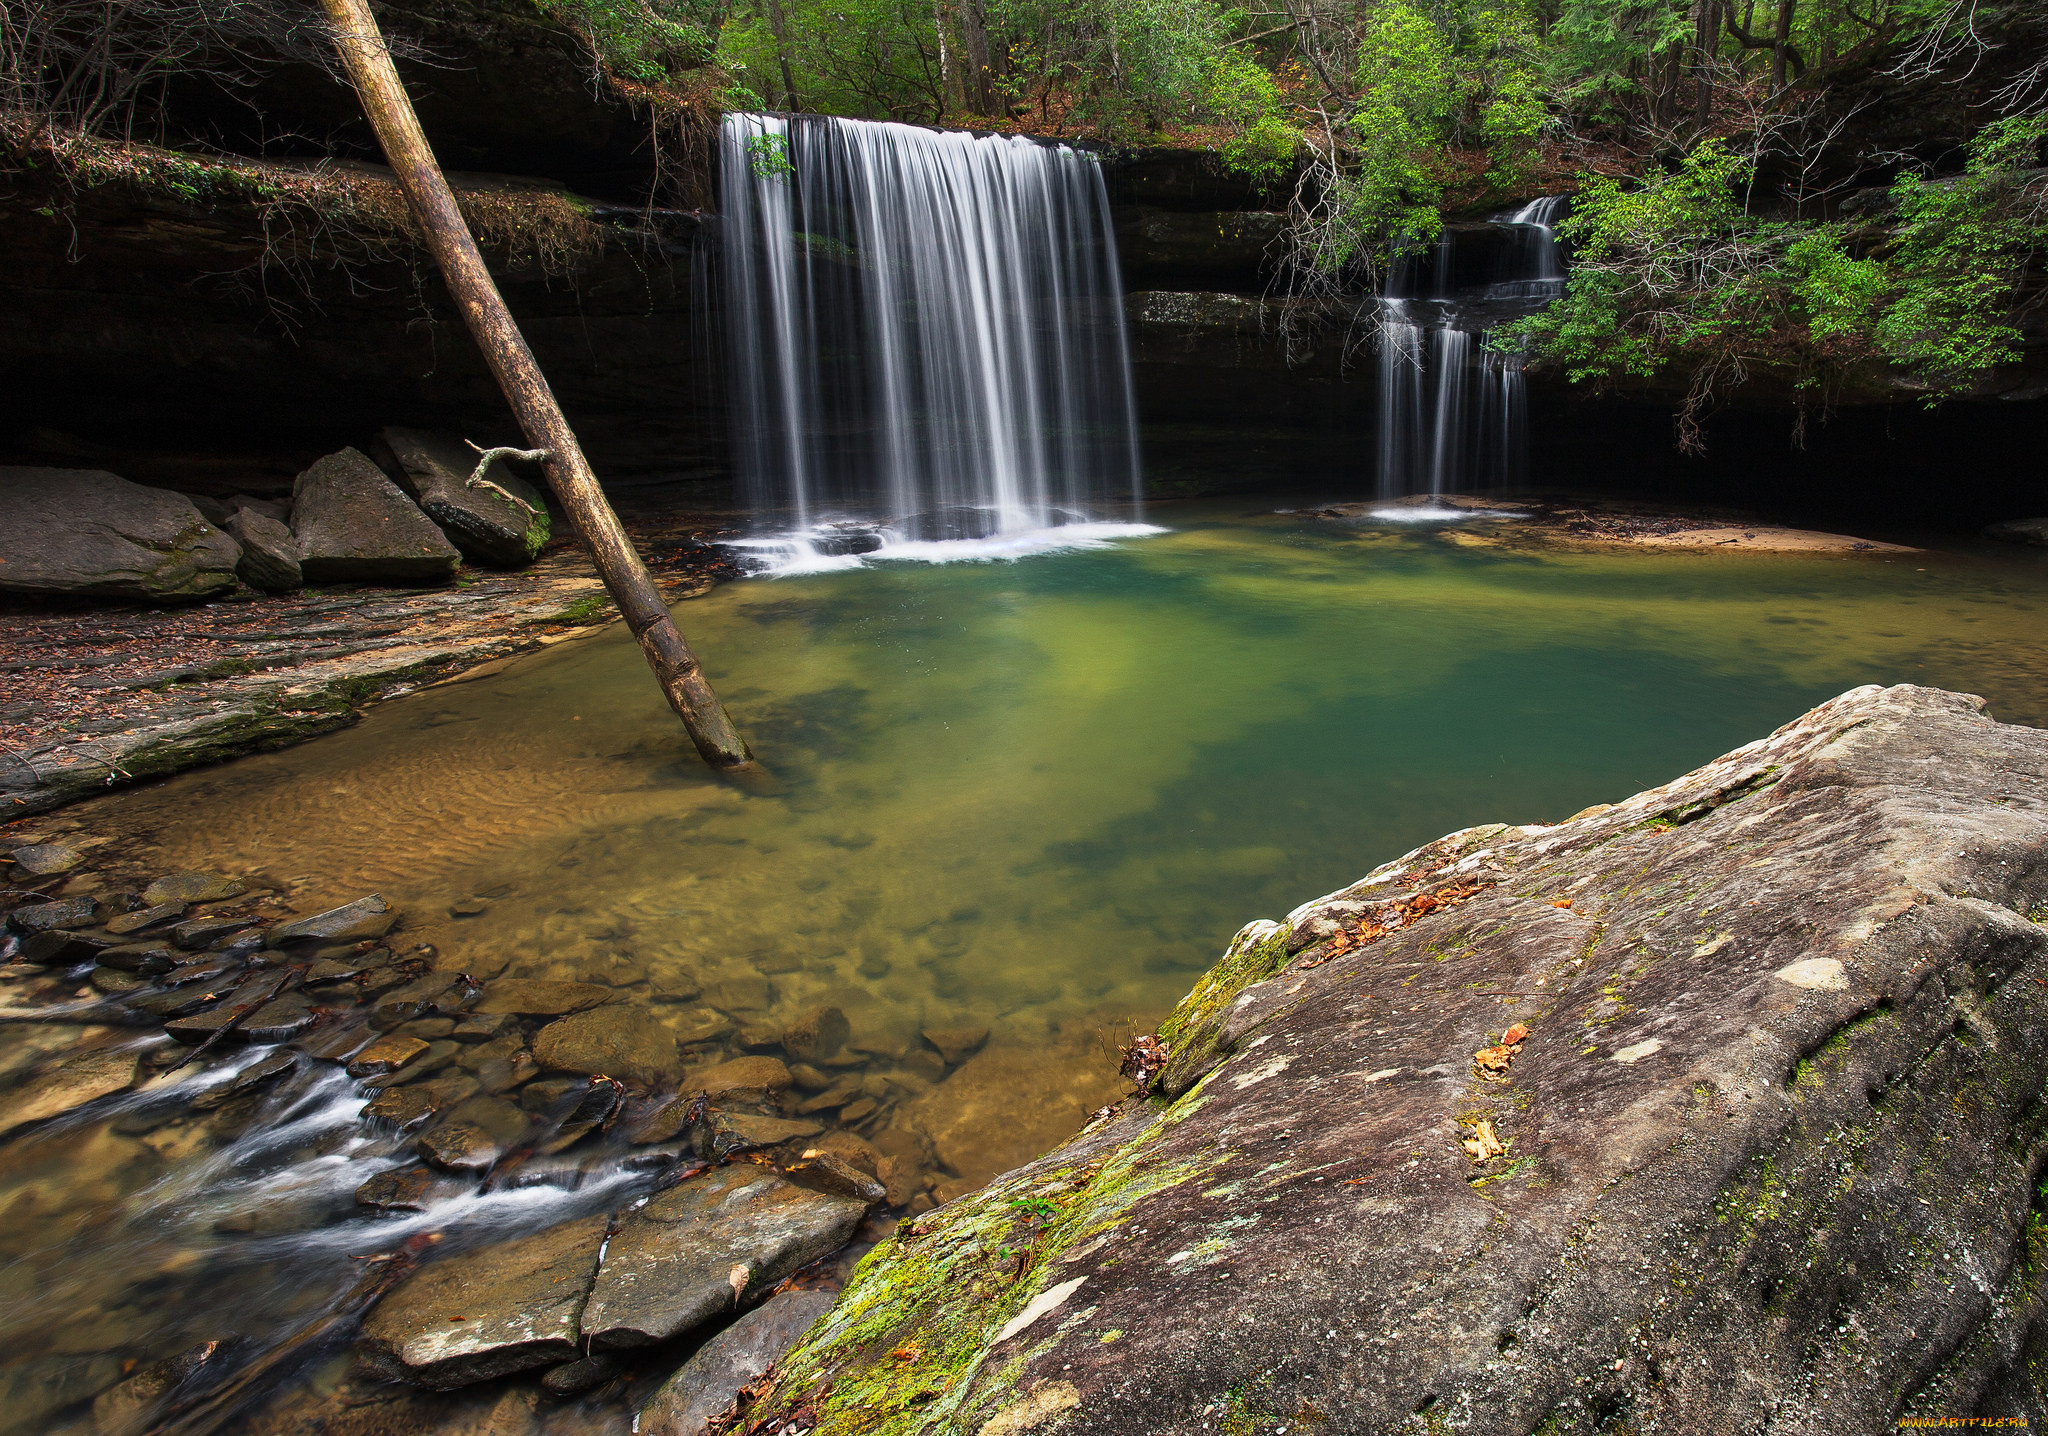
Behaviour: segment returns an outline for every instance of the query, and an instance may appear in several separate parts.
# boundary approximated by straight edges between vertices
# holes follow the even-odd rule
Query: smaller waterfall
[[[1404,257],[1393,266],[1381,304],[1378,401],[1377,486],[1382,499],[1420,494],[1435,495],[1520,484],[1526,476],[1527,408],[1521,357],[1488,344],[1492,328],[1547,304],[1563,290],[1564,270],[1554,233],[1565,199],[1546,196],[1481,226],[1447,227],[1427,253]]]

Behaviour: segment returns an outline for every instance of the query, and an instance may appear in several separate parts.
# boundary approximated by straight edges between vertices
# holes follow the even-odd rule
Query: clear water
[[[675,988],[767,976],[765,1018],[831,1000],[866,1037],[978,1022],[1037,1064],[984,1150],[986,1162],[1018,1160],[1062,1135],[1092,1091],[1110,1091],[1108,1040],[1165,1012],[1245,920],[1279,914],[1442,832],[1489,820],[1544,822],[1666,780],[1861,682],[1916,681],[1983,693],[2002,719],[2048,725],[2048,563],[2027,555],[1830,556],[1562,551],[1534,546],[1515,527],[1339,524],[1211,506],[1155,513],[1171,533],[1005,563],[895,564],[731,584],[679,610],[746,733],[785,787],[754,797],[713,779],[691,754],[623,630],[550,650],[489,679],[432,689],[382,707],[347,733],[104,799],[78,812],[91,828],[155,846],[158,865],[265,874],[303,910],[381,890],[447,964],[474,972],[605,980],[658,1007]],[[55,1429],[5,1414],[230,1326],[262,1339],[309,1317],[354,1277],[348,1255],[388,1249],[420,1228],[358,1214],[346,1195],[396,1145],[362,1135],[345,1082],[284,1097],[234,1145],[131,1139],[94,1114],[57,1132],[0,1144],[1,1286],[0,1430]],[[485,1212],[437,1212],[437,1230],[539,1225],[606,1196],[539,1191]],[[451,917],[452,901],[493,894],[480,916]]]

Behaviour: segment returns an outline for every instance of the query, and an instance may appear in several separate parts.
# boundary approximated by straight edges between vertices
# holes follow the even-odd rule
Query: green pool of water
[[[2048,567],[2021,557],[1576,552],[1480,541],[1475,533],[1350,525],[1211,507],[1166,512],[1169,534],[1013,563],[901,564],[729,585],[679,610],[742,727],[784,786],[779,797],[748,796],[698,766],[622,629],[540,655],[493,679],[429,690],[382,708],[349,733],[109,800],[173,862],[262,871],[315,901],[381,890],[449,963],[477,973],[604,979],[671,1002],[695,986],[745,1020],[833,1000],[869,1033],[975,1021],[1032,1042],[1154,1018],[1170,1006],[1245,920],[1280,914],[1445,831],[1486,821],[1545,822],[1665,781],[1858,683],[1922,682],[1983,693],[2003,719],[2048,723]],[[488,896],[481,915],[449,917],[451,899]]]

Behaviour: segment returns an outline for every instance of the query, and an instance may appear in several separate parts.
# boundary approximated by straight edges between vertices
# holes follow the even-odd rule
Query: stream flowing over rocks
[[[1549,826],[1485,826],[1448,835],[1279,920],[1250,923],[1163,1027],[1164,1070],[1137,1044],[1133,1068],[1151,1091],[1101,1112],[1062,1148],[897,1228],[732,1429],[753,1432],[1186,1433],[1222,1431],[1881,1431],[1907,1416],[2048,1417],[2048,1210],[2039,1189],[2048,1158],[2048,732],[1993,722],[1976,699],[1931,688],[1859,688],[1670,784]]]

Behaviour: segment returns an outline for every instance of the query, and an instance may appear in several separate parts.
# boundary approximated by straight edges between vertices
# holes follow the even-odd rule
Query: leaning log
[[[546,451],[543,472],[579,536],[590,550],[604,583],[638,641],[666,696],[706,761],[721,770],[751,767],[754,761],[605,496],[545,378],[491,278],[423,132],[366,0],[321,0],[333,27],[333,42],[447,286],[532,447]]]

